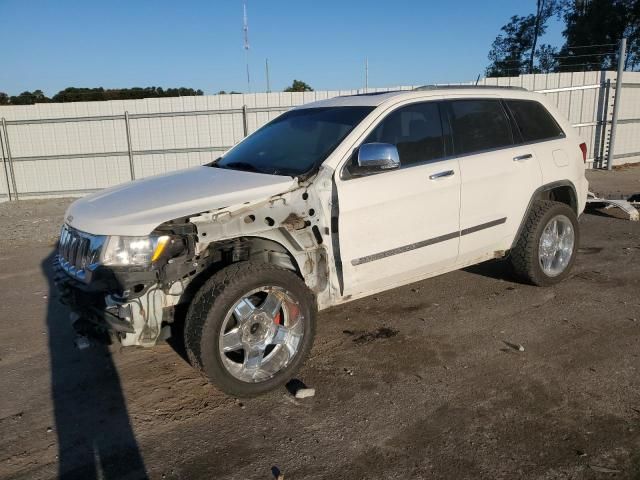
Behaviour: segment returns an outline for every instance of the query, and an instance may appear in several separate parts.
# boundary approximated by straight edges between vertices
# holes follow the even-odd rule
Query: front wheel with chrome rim
[[[575,212],[570,206],[560,202],[541,200],[534,203],[529,213],[514,247],[510,253],[510,259],[515,272],[522,279],[530,283],[541,286],[549,286],[559,282],[568,276],[575,260],[579,239],[579,233],[578,220]]]
[[[257,395],[282,385],[292,378],[307,356],[313,343],[316,309],[314,295],[294,272],[268,264],[242,262],[227,267],[218,272],[198,291],[190,305],[185,324],[185,344],[191,363],[202,371],[210,381],[227,393],[243,397]]]

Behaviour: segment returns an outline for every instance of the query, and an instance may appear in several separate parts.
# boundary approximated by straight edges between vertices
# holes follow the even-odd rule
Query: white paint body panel
[[[393,250],[458,231],[459,227],[460,192],[460,170],[456,158],[432,164],[420,165],[366,177],[338,180],[340,251],[345,278],[345,295],[358,295],[369,290],[408,281],[417,275],[443,269],[454,265],[458,254],[459,237],[395,254]],[[453,176],[430,180],[430,175],[452,169]],[[372,255],[383,255],[386,251],[388,256],[374,260],[366,259]]]
[[[460,230],[471,229],[490,222],[504,220],[503,223],[462,236],[460,244],[460,261],[465,262],[471,260],[487,252],[502,251],[509,249],[516,234],[534,191],[541,185],[542,176],[538,162],[531,146],[519,146],[514,148],[506,148],[484,153],[468,155],[460,158],[460,164],[462,179],[460,221]],[[531,158],[514,162],[514,158],[531,154]]]
[[[438,89],[415,92],[400,92],[362,97],[349,97],[313,103],[311,107],[358,105],[371,105],[377,107],[345,140],[324,163],[337,169],[335,181],[339,199],[340,253],[343,268],[344,298],[338,301],[351,300],[494,258],[511,248],[535,191],[544,185],[557,181],[569,181],[576,189],[579,214],[584,210],[588,186],[584,173],[585,166],[578,146],[582,141],[570,124],[544,96],[519,90],[461,88],[453,90]],[[566,134],[565,138],[433,161],[421,166],[411,166],[369,177],[343,181],[339,175],[355,149],[364,139],[391,111],[416,102],[444,100],[456,98],[509,98],[539,101],[549,110]],[[358,265],[352,265],[354,259],[479,226],[504,218],[503,223],[449,240]],[[434,172],[451,169],[451,165],[455,165],[457,189],[429,189],[420,168]],[[551,147],[565,151],[571,160],[569,167],[561,169],[555,166]],[[513,158],[531,153],[531,158],[518,162]],[[452,253],[452,246],[457,245],[458,253]]]
[[[133,182],[88,196],[72,204],[67,213],[71,226],[88,233],[106,235],[147,235],[162,222],[203,212],[226,213],[227,217],[201,215],[198,227],[211,229],[206,242],[245,236],[269,238],[288,248],[306,277],[304,266],[311,251],[325,253],[329,263],[323,275],[328,278],[325,290],[316,292],[320,309],[486,260],[511,247],[532,196],[538,187],[558,181],[570,182],[576,189],[579,213],[583,212],[587,191],[584,166],[578,145],[582,141],[568,123],[545,98],[525,91],[469,88],[387,93],[382,95],[343,97],[306,105],[307,108],[332,106],[369,105],[375,108],[342,142],[324,162],[318,174],[302,183],[289,177],[198,167]],[[537,100],[544,104],[565,131],[567,138],[434,161],[360,178],[342,179],[341,174],[354,149],[393,110],[412,103],[466,97],[507,98]],[[297,252],[278,229],[291,212],[301,217],[308,215],[322,233],[324,242],[318,243],[308,228],[294,231]],[[414,248],[402,248],[458,232],[503,218],[507,220],[490,228]],[[567,153],[568,165],[559,167],[552,156],[557,149]],[[453,170],[455,175],[432,181],[428,176],[446,170]],[[246,225],[239,216],[255,212],[259,220]],[[353,261],[385,252],[391,253],[367,262]],[[513,157],[531,153],[531,159],[514,163]],[[333,214],[337,215],[338,233],[330,230]],[[273,228],[265,226],[264,214],[275,219]],[[303,191],[310,193],[309,200],[300,198]]]
[[[291,177],[269,175],[201,166],[192,168],[130,182],[89,195],[76,201],[70,206],[65,215],[66,222],[78,230],[97,235],[114,235],[137,236],[147,235],[161,223],[177,218],[266,198],[287,191],[298,183]]]

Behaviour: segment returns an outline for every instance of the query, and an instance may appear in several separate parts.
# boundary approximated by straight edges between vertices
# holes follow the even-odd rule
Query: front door
[[[458,160],[446,157],[439,102],[426,102],[407,106],[396,110],[383,119],[363,143],[379,142],[395,144],[398,149],[402,168],[368,176],[347,178],[336,176],[339,209],[338,232],[344,295],[364,295],[422,278],[432,273],[446,270],[454,265],[458,254],[459,234],[460,187],[461,178]]]

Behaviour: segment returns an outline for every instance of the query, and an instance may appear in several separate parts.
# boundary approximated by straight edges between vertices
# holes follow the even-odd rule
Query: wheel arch
[[[579,206],[576,186],[569,180],[560,180],[545,184],[539,187],[533,192],[511,245],[511,249],[515,246],[523,230],[529,215],[535,202],[539,200],[549,200],[564,203],[570,207],[578,216],[578,206]]]

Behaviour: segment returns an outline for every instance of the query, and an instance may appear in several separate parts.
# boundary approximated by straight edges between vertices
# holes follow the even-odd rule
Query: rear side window
[[[522,136],[523,142],[529,142],[555,138],[563,136],[563,132],[553,117],[542,104],[536,101],[520,100],[506,100],[507,105],[514,117]]]
[[[396,145],[399,154],[401,166],[438,159],[444,157],[444,141],[438,103],[433,102],[414,104],[399,109],[388,115],[365,140],[364,143],[380,142]]]
[[[451,126],[455,153],[459,155],[485,150],[505,147],[513,144],[513,139],[509,121],[501,104],[498,100],[473,99],[475,100],[458,100],[450,102],[451,116]]]

